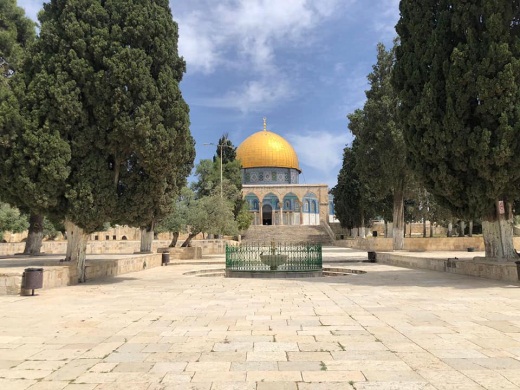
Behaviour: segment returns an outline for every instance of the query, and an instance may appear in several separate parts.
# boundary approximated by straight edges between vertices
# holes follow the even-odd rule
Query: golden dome
[[[243,168],[271,167],[288,168],[297,169],[300,173],[298,158],[292,146],[282,137],[274,133],[269,131],[265,129],[253,134],[243,141],[237,149],[237,158],[241,163]]]

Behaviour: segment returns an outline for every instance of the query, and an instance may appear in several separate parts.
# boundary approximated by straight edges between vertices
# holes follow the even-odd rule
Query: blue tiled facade
[[[288,184],[299,184],[299,173],[296,169],[284,168],[266,167],[264,168],[252,168],[242,169],[242,180],[243,184],[259,185]]]

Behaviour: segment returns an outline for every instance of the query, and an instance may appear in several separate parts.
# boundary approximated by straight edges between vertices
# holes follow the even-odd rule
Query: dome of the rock
[[[237,149],[237,159],[241,162],[243,169],[254,168],[264,168],[266,167],[294,169],[301,173],[297,155],[290,143],[280,136],[267,130],[263,130],[255,133],[242,142]]]

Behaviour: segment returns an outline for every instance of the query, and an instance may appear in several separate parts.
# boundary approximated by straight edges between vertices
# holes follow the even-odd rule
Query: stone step
[[[307,242],[314,243],[331,244],[331,240],[324,228],[320,225],[306,226],[282,226],[278,225],[270,226],[261,226],[256,225],[249,228],[243,236],[243,242],[249,243],[254,242],[258,242],[267,243],[271,241],[286,243],[293,242]]]

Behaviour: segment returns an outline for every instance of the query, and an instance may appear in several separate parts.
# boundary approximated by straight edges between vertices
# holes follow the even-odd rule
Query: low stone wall
[[[194,260],[202,258],[202,247],[183,247],[185,248],[178,247],[172,248],[167,247],[163,248],[158,248],[158,253],[163,253],[168,252],[170,255],[170,260],[189,260],[194,259]]]
[[[86,254],[126,254],[139,252],[140,248],[140,241],[120,240],[122,241],[89,241],[87,245]],[[238,245],[238,241],[215,239],[213,240],[193,240],[191,243],[193,247],[202,247],[202,254],[224,254],[226,244],[231,245]],[[42,252],[48,254],[65,254],[67,245],[66,241],[44,241],[42,244]],[[22,253],[25,247],[25,243],[0,243],[0,256],[10,256],[18,253]],[[157,252],[158,247],[168,247],[170,240],[154,240],[152,244],[152,252]]]
[[[190,243],[194,247],[202,247],[202,254],[225,254],[225,250],[226,244],[235,246],[240,244],[236,241],[227,240],[215,239],[213,240],[195,240]]]
[[[463,275],[480,277],[489,279],[515,282],[519,281],[516,264],[511,261],[508,262],[504,261],[492,260],[480,257],[476,257],[472,259],[444,258],[446,259],[405,256],[395,253],[377,253],[377,263],[385,264],[408,268],[413,268],[426,269]]]
[[[86,274],[87,280],[99,279],[107,277],[111,277],[123,274],[140,271],[161,266],[161,254],[148,254],[146,255],[140,255],[137,257],[109,260],[88,260],[87,265]]]
[[[161,266],[161,255],[156,253],[155,254],[137,255],[134,257],[128,257],[117,259],[87,259],[86,266],[86,276],[88,281],[110,277],[144,270],[145,269]],[[26,266],[33,267],[43,268],[43,290],[53,288],[77,284],[77,268],[55,261],[49,261],[44,263],[28,264]],[[28,290],[22,289],[23,277],[23,270],[19,269],[11,271],[5,269],[0,274],[0,295],[16,295],[21,294],[26,295]]]
[[[474,248],[475,251],[484,251],[484,242],[482,236],[475,236],[473,237],[444,237],[422,238],[404,238],[404,250],[411,251],[465,251],[469,248]],[[335,243],[336,246],[359,249],[369,251],[393,251],[393,243],[392,238],[377,238],[369,237],[364,239],[360,238],[341,240],[337,240]],[[520,237],[514,237],[513,240],[515,248],[520,251]]]

